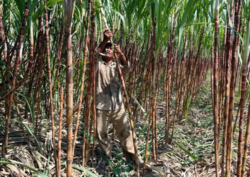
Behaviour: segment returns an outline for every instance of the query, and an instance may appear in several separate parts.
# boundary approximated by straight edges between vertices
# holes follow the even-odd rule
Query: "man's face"
[[[106,46],[103,53],[107,56],[105,57],[107,57],[112,59],[114,55],[113,53],[112,46]]]

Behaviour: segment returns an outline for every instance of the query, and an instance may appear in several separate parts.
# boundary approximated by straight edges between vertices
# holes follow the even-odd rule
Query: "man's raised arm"
[[[104,32],[104,39],[103,40],[97,48],[97,53],[102,53],[104,49],[106,44],[107,44],[111,37],[113,37],[113,36],[112,32],[108,29],[107,28]]]

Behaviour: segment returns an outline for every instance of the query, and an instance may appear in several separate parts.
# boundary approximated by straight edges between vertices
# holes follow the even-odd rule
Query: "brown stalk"
[[[227,138],[228,126],[228,120],[229,106],[230,86],[230,76],[232,55],[232,34],[229,25],[227,27],[227,44],[225,48],[226,69],[226,71],[225,78],[226,76],[225,83],[225,92],[224,111],[224,115],[223,133],[223,137],[222,146],[223,144],[222,151],[222,155],[221,160],[222,158],[221,169],[221,176],[224,176],[224,167],[226,151]],[[228,21],[229,23],[229,18]]]
[[[89,157],[89,151],[92,128],[93,122],[91,118],[96,119],[96,109],[90,109],[92,108],[91,105],[95,102],[95,93],[92,91],[95,91],[95,87],[94,89],[95,83],[95,71],[92,69],[95,69],[95,40],[95,17],[95,0],[93,0],[91,10],[91,30],[90,49],[90,65],[89,74],[91,79],[89,80],[90,84],[90,96],[88,102],[88,108],[87,127],[87,131],[86,150],[86,159],[90,158]],[[95,108],[95,105],[93,104],[93,108]],[[90,111],[92,110],[93,112]]]
[[[72,39],[71,33],[72,27],[72,21],[74,12],[75,4],[75,0],[64,0],[64,12],[65,24],[64,24],[66,40],[67,40],[66,47],[66,98],[66,110],[67,130],[67,144],[68,142],[67,151],[67,177],[71,177],[72,175],[72,166],[73,158],[72,154],[73,150],[72,144],[73,130],[72,131],[73,125],[73,108],[74,110],[73,103],[73,89],[74,91],[73,84],[73,69],[72,62],[73,64]]]
[[[235,35],[235,37],[233,41],[232,61],[232,66],[230,88],[230,97],[229,108],[228,123],[227,142],[227,154],[226,159],[227,157],[226,170],[226,177],[230,177],[231,171],[230,172],[231,168],[232,150],[232,128],[233,114],[234,106],[235,88],[236,67],[236,57],[235,57],[237,45],[236,41],[237,37],[237,35]],[[235,17],[235,29],[237,32],[238,28],[238,15],[237,15]],[[239,11],[238,6],[239,0],[235,0],[235,13],[237,14],[238,9]],[[233,7],[233,0],[232,0],[231,5],[231,17],[232,19]],[[236,34],[235,32],[234,34]]]
[[[213,75],[213,107],[214,125],[214,139],[215,159],[215,163],[216,177],[219,177],[219,171],[218,173],[219,165],[219,145],[218,122],[218,62],[218,54],[219,46],[218,48],[219,26],[219,0],[216,0],[215,20],[215,24],[214,43],[214,56]]]
[[[48,19],[47,9],[46,0],[44,0],[44,8],[45,26],[46,44],[46,48],[47,64],[48,62],[47,67],[49,68],[47,68],[49,83],[49,87],[50,105],[50,113],[51,121],[52,137],[53,149],[54,153],[54,157],[56,169],[56,174],[57,172],[57,157],[55,141],[55,132],[54,125],[55,127],[54,120],[54,115],[53,110],[54,112],[53,105],[53,100],[52,83],[51,73],[50,60],[50,40]]]
[[[86,66],[87,56],[89,36],[88,34],[89,32],[89,24],[91,9],[91,0],[88,0],[88,8],[87,21],[86,25],[85,42],[84,54],[83,69],[81,81],[80,93],[79,100],[79,104],[77,110],[77,116],[75,130],[74,135],[73,146],[73,150],[72,154],[74,157],[75,144],[77,137],[77,133],[79,125],[80,114],[82,105],[82,101],[84,86],[85,78]]]
[[[61,169],[61,146],[62,130],[62,126],[63,110],[63,94],[64,96],[63,91],[64,91],[62,86],[60,89],[60,109],[59,124],[58,142],[58,159],[57,168],[57,172],[56,176],[59,177],[60,177]]]
[[[19,71],[20,65],[21,54],[23,47],[22,49],[23,43],[23,38],[24,32],[26,25],[26,20],[28,15],[29,9],[28,10],[28,5],[26,2],[25,8],[25,12],[23,18],[22,25],[18,39],[18,46],[15,63],[14,70],[13,79],[12,77],[11,85],[11,89],[15,88],[16,84],[16,78]],[[8,106],[8,111],[6,116],[5,131],[3,142],[2,151],[2,156],[5,157],[5,155],[7,152],[8,141],[9,137],[8,137],[10,121],[12,105],[14,99],[14,95],[13,93],[9,95],[9,103],[7,104]]]

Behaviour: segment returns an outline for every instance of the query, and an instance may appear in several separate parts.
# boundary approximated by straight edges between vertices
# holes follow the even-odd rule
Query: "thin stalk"
[[[242,159],[242,169],[241,167],[242,171],[241,174],[243,177],[246,169],[247,152],[248,148],[249,137],[250,129],[250,104],[249,104],[247,120],[247,125],[245,137],[244,146],[244,153]],[[249,61],[250,57],[250,56],[248,48],[249,44],[250,34],[250,21],[248,18],[247,25],[247,35],[246,39],[245,46],[244,56],[246,64],[244,72],[245,72],[244,74],[246,75],[247,69],[247,55],[249,55],[248,58]],[[243,111],[243,116],[240,118],[243,119],[244,113]],[[245,77],[247,76],[244,76],[244,78]],[[238,137],[241,138],[243,137]],[[245,78],[244,79],[245,82]],[[239,125],[241,126],[243,125]],[[243,127],[239,127],[241,128]],[[242,78],[243,80],[243,77]]]
[[[48,19],[47,9],[46,0],[44,0],[44,9],[45,23],[45,27],[46,43],[46,47],[47,63],[48,63],[47,66],[49,68],[47,68],[49,83],[49,87],[50,105],[50,113],[51,119],[52,137],[53,148],[54,154],[54,158],[56,170],[56,174],[57,172],[57,157],[55,141],[55,137],[54,120],[54,115],[53,110],[54,112],[53,105],[53,97],[52,86],[52,82],[50,62],[50,40]]]
[[[213,106],[214,124],[214,139],[215,159],[215,163],[216,177],[219,177],[219,171],[218,173],[219,165],[219,143],[218,124],[218,57],[218,52],[219,48],[218,44],[219,30],[219,0],[216,0],[216,4],[215,9],[216,7],[215,14],[215,24],[214,43],[214,56],[213,75],[213,91],[214,89],[213,96]]]
[[[122,83],[122,86],[124,91],[125,99],[125,103],[127,106],[127,110],[129,114],[129,117],[131,129],[132,132],[133,142],[135,154],[136,171],[138,176],[140,176],[140,171],[138,155],[138,151],[136,141],[136,136],[134,128],[134,125],[132,117],[131,107],[129,103],[129,99],[128,94],[126,90],[125,82],[123,77],[121,69],[119,65],[118,59],[116,58],[117,65],[119,74],[120,75],[120,79]]]
[[[96,140],[97,134],[97,130],[96,113],[96,85],[95,81],[96,76],[95,62],[96,61],[95,54],[96,43],[95,42],[96,37],[95,36],[95,0],[93,0],[93,4],[91,16],[91,20],[92,24],[91,23],[92,29],[92,38],[91,36],[92,42],[92,47],[91,45],[92,53],[92,78],[93,78],[92,82],[93,86],[92,85],[93,93],[93,101],[92,112],[93,120],[92,120],[94,132],[93,139],[92,156],[92,161],[94,158],[94,153]]]
[[[90,90],[91,90],[88,104],[89,104],[88,114],[87,121],[88,119],[87,134],[86,153],[86,159],[90,158],[89,157],[89,150],[92,128],[93,122],[91,119],[93,115],[93,119],[96,119],[96,111],[95,109],[92,109],[93,112],[91,112],[91,105],[94,101],[95,99],[94,95],[95,87],[94,89],[95,83],[95,65],[95,25],[95,0],[93,0],[91,15],[91,32],[90,51],[91,49],[90,56],[90,67],[89,74],[91,77],[90,81],[89,79],[90,85]],[[95,107],[95,105],[93,103],[93,108],[96,108]]]
[[[29,9],[28,10],[28,5],[26,2],[22,25],[19,35],[18,40],[18,47],[17,52],[14,69],[13,77],[11,83],[11,89],[15,88],[16,84],[16,78],[20,68],[21,59],[22,57],[23,41],[24,33],[26,25],[26,20],[28,15]],[[2,152],[2,157],[5,157],[5,155],[7,152],[8,141],[9,137],[8,138],[9,129],[11,114],[12,104],[14,99],[14,95],[13,93],[9,95],[8,111],[7,113],[5,127],[5,132],[3,141]]]
[[[63,87],[61,87],[60,90],[60,109],[59,124],[58,142],[58,156],[57,171],[57,175],[55,176],[60,177],[61,169],[61,146],[62,130],[62,126],[63,110]]]
[[[88,53],[87,54],[88,49],[89,35],[89,24],[91,9],[91,0],[88,0],[88,6],[87,21],[86,26],[85,43],[84,53],[83,70],[82,74],[80,90],[79,103],[77,111],[77,116],[75,130],[74,135],[73,146],[73,150],[72,154],[74,157],[75,144],[77,137],[77,133],[79,125],[80,113],[81,113],[82,101],[84,86],[85,79],[86,65]]]
[[[226,173],[226,177],[230,177],[231,173],[231,169],[232,151],[232,138],[233,140],[232,133],[232,125],[233,119],[234,105],[235,89],[235,85],[236,67],[236,59],[235,55],[236,45],[236,35],[233,42],[232,63],[231,77],[230,88],[230,95],[229,110],[228,123],[227,142],[227,154]],[[233,15],[232,16],[233,9],[233,0],[232,0],[231,5],[231,18]],[[238,0],[236,0],[235,3],[235,8],[237,11],[238,7]],[[236,20],[235,23],[238,23]],[[234,34],[236,34],[235,32]]]
[[[227,31],[227,43],[225,49],[226,70],[226,74],[225,75],[226,79],[225,88],[225,92],[224,111],[224,116],[223,133],[223,137],[222,146],[223,144],[222,150],[222,154],[221,172],[221,176],[224,177],[224,166],[226,153],[227,143],[228,125],[229,125],[228,121],[229,121],[228,117],[229,111],[229,106],[230,88],[230,82],[231,70],[232,52],[232,33],[228,22]],[[229,18],[227,21],[229,22]]]

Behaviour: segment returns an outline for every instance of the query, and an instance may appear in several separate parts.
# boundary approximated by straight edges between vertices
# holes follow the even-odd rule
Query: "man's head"
[[[109,41],[108,41],[104,48],[102,52],[105,56],[103,56],[104,59],[108,61],[110,61],[114,56],[114,54],[112,48],[112,43]]]

